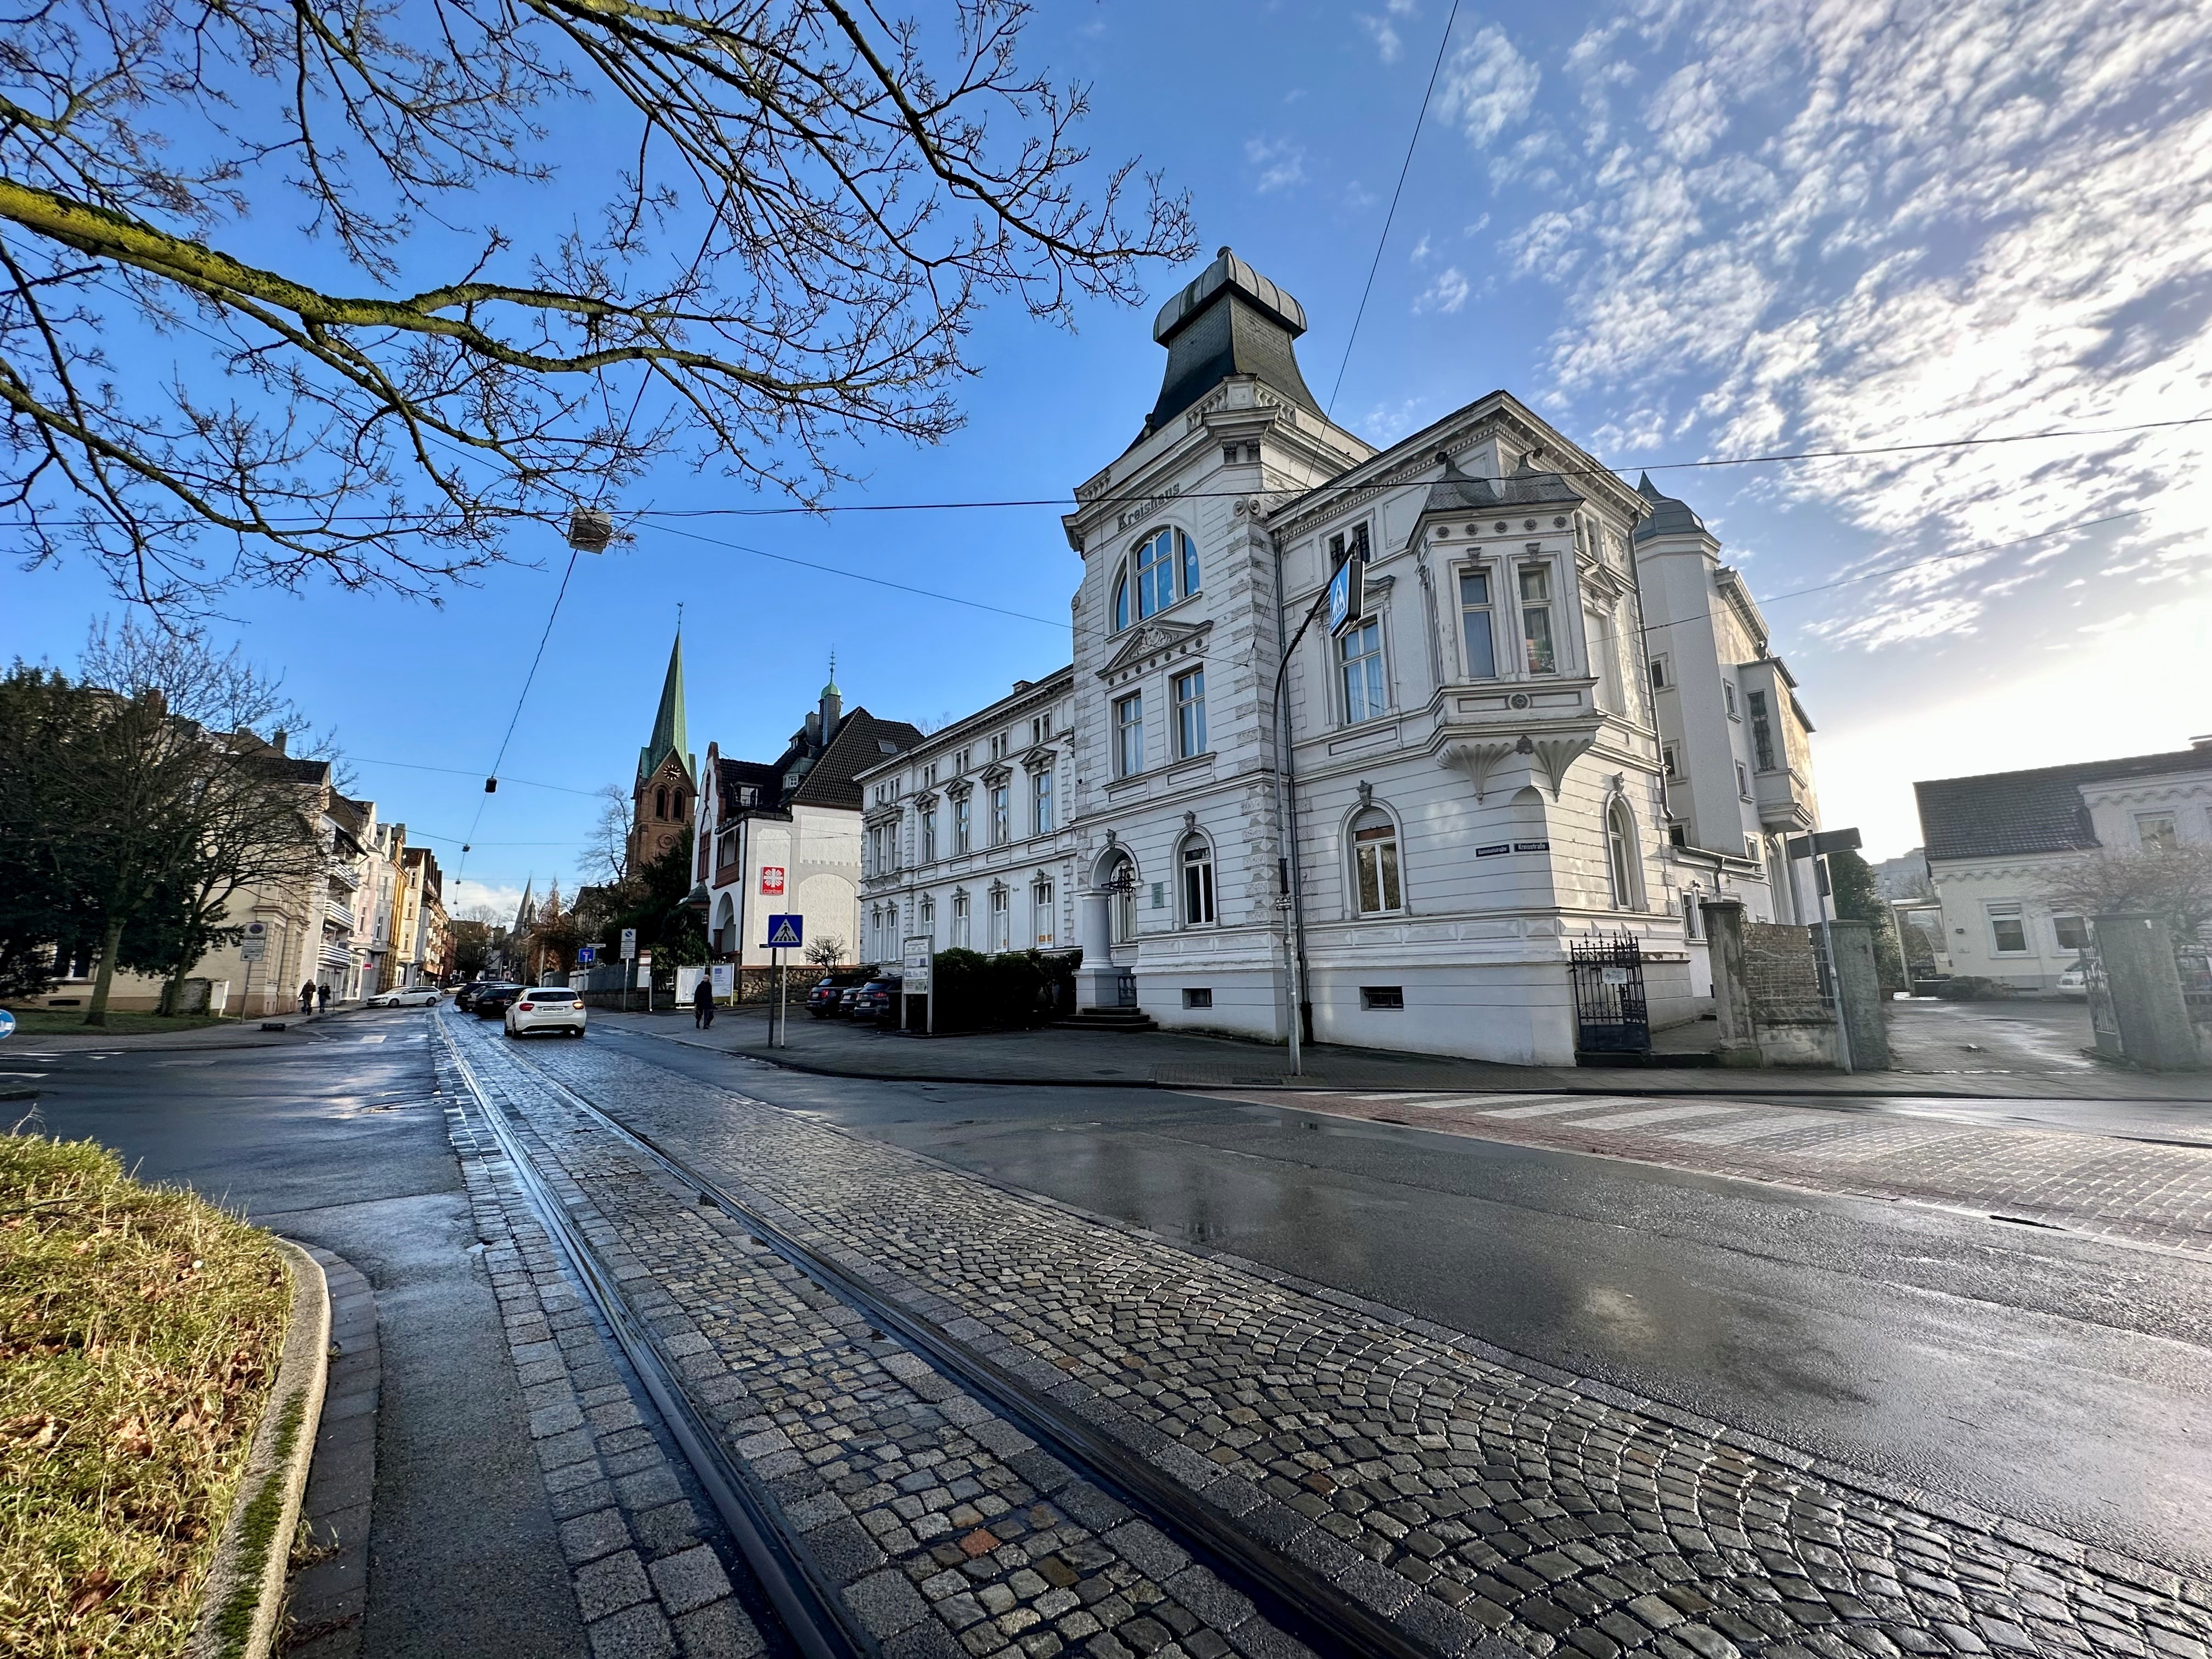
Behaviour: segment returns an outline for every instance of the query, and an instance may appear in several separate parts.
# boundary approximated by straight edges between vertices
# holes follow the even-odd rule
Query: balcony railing
[[[334,924],[349,935],[356,926],[356,915],[351,905],[333,899],[326,902],[325,921],[326,925]]]

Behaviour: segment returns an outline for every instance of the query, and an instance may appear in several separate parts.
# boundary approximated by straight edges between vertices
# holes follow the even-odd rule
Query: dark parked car
[[[497,983],[481,987],[471,1001],[471,1011],[480,1018],[503,1018],[506,1011],[526,988],[518,984]]]
[[[455,1007],[461,1012],[473,1009],[476,996],[504,982],[480,980],[468,982],[457,988],[454,1000]]]
[[[854,973],[842,973],[825,975],[809,990],[805,1005],[810,1014],[816,1018],[828,1018],[842,1012],[840,1006],[847,990],[855,990],[866,981],[866,975]]]
[[[896,1019],[898,1011],[902,982],[898,979],[877,978],[869,980],[854,993],[849,1015],[855,1020],[883,1022]]]

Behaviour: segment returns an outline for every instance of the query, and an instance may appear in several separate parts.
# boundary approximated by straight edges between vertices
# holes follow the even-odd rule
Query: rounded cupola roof
[[[1300,302],[1226,246],[1222,246],[1214,260],[1163,306],[1156,318],[1152,333],[1157,343],[1164,344],[1224,288],[1232,289],[1287,328],[1294,337],[1305,331],[1309,324]]]

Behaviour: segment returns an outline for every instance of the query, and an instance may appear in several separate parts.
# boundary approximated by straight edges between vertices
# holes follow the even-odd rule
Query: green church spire
[[[650,741],[641,752],[637,777],[641,782],[652,774],[672,751],[689,771],[690,765],[684,689],[682,642],[679,620]]]

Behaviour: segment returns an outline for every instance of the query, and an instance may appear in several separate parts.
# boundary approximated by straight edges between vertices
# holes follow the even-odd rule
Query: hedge
[[[1026,951],[987,955],[969,950],[951,948],[933,956],[934,1027],[940,1031],[1030,1028],[1066,1016],[1074,1012],[1074,975],[1081,959],[1080,951]]]

